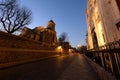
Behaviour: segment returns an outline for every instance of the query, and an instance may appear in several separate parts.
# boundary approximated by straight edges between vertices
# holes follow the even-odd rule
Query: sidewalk
[[[78,55],[80,54],[76,55],[75,58],[68,68],[64,71],[58,80],[100,80],[98,77],[97,73],[96,73],[92,67],[91,67],[86,59],[83,54]]]

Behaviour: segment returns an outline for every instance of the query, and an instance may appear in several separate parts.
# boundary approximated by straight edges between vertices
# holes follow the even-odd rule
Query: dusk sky
[[[37,26],[41,26],[41,25],[45,27],[46,27],[47,22],[51,19],[56,23],[56,27],[57,37],[58,38],[61,33],[66,32],[68,35],[70,44],[74,47],[75,47],[79,44],[80,45],[84,45],[87,43],[85,42],[86,36],[85,37],[87,29],[86,22],[85,14],[86,6],[86,1],[88,0],[20,0],[20,3],[25,6],[29,8],[30,10],[31,8],[32,14],[32,23],[26,26],[32,29],[33,28]]]

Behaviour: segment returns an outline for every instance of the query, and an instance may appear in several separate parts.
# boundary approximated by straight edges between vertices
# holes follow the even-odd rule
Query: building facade
[[[51,19],[47,24],[47,28],[42,27],[44,26],[35,27],[34,29],[30,29],[26,27],[24,27],[20,35],[20,36],[33,40],[41,42],[41,45],[45,46],[49,46],[49,47],[58,45],[57,44],[57,40],[55,28],[55,24]]]
[[[87,35],[86,39],[87,37],[86,43],[87,41],[87,47],[88,51],[91,51],[92,57],[94,61],[100,63],[105,69],[106,70],[113,73],[118,77],[119,77],[120,73],[120,56],[118,51],[120,51],[116,49],[119,48],[120,48],[120,46],[118,46],[118,42],[116,46],[115,43],[115,42],[120,41],[120,0],[87,0],[86,18],[87,24],[87,30],[88,28]],[[112,46],[111,44],[112,42]]]
[[[116,41],[120,39],[120,0],[87,0],[86,18],[87,24],[87,30],[88,28],[87,35],[87,49],[96,49],[101,46],[111,42]]]

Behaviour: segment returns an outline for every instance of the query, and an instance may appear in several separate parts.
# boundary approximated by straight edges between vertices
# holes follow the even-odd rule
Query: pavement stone
[[[90,67],[90,65],[86,59],[83,54],[79,54],[81,55],[77,55],[76,57],[67,69],[63,72],[58,80],[99,80],[98,76],[92,67],[91,65]]]

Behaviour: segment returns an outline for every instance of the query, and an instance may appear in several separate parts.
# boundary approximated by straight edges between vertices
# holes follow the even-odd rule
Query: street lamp
[[[58,46],[58,50],[61,55],[62,52],[62,46]]]
[[[78,44],[77,47],[78,48],[80,48],[82,46]]]

